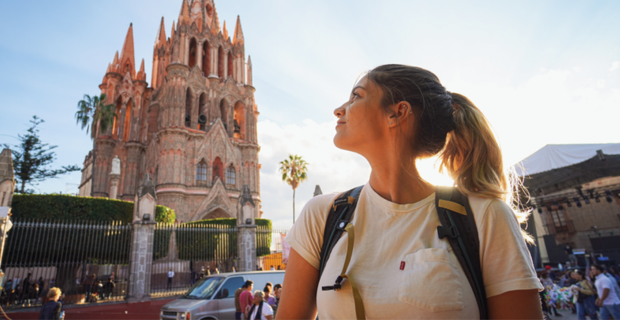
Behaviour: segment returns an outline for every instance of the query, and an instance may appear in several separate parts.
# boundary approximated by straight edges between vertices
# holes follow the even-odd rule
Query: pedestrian
[[[242,287],[237,289],[234,294],[235,304],[235,320],[240,320],[245,317],[243,317],[244,313],[240,303],[240,297],[241,293],[247,289],[247,283],[248,282],[244,283]]]
[[[578,260],[575,255],[573,251],[573,249],[568,243],[565,247],[565,252],[569,258],[572,267],[573,266],[578,267]]]
[[[48,299],[49,299],[47,303],[42,306],[39,317],[38,319],[43,320],[60,320],[62,312],[62,303],[57,302],[61,295],[61,290],[55,287],[50,289],[47,295]]]
[[[275,308],[276,304],[275,298],[272,296],[271,291],[271,287],[267,286],[265,286],[264,289],[263,289],[265,302],[266,302],[273,308],[271,309]]]
[[[173,270],[171,268],[169,272],[168,271],[168,276],[167,289],[170,290],[172,286],[173,276],[174,278],[175,274]]]
[[[254,295],[253,303],[248,313],[247,320],[273,320],[273,311],[271,307],[264,300],[263,292],[257,290]]]
[[[570,287],[577,297],[576,301],[578,320],[586,320],[586,314],[593,320],[597,320],[598,318],[596,312],[596,305],[595,307],[596,295],[595,290],[590,282],[586,277],[583,271],[579,270],[575,270],[572,274],[577,283]]]
[[[617,266],[611,266],[609,269],[609,273],[612,274],[618,285],[619,284],[620,286],[620,274]]]
[[[113,281],[112,277],[110,277],[107,282],[103,285],[103,299],[111,299],[113,293],[114,287],[115,289],[115,284]]]
[[[115,283],[115,273],[113,272],[112,271],[109,277],[113,283],[114,281]]]
[[[595,279],[595,285],[597,290],[598,296],[596,300],[596,305],[600,307],[600,318],[603,320],[609,320],[611,315],[615,319],[620,319],[620,299],[616,294],[610,279],[603,274],[604,268],[595,264],[590,267],[590,273]]]
[[[327,218],[334,207],[348,203],[346,199],[335,193],[316,196],[308,201],[286,238],[291,248],[284,281],[285,287],[278,312],[282,319],[315,319],[318,306],[319,319],[351,319],[365,316],[370,319],[423,318],[479,319],[486,310],[488,318],[542,319],[538,290],[543,288],[537,278],[525,238],[532,239],[520,228],[519,221],[525,221],[526,215],[513,211],[511,179],[506,173],[501,150],[488,121],[479,109],[465,96],[447,91],[432,72],[416,67],[390,64],[377,67],[362,76],[351,91],[348,101],[333,111],[337,119],[334,143],[338,148],[357,153],[367,160],[371,168],[369,180],[362,188],[350,221],[343,226],[355,232],[346,232],[336,240],[329,260],[321,261],[321,245],[330,241],[324,237]],[[483,278],[473,284],[478,288],[482,281],[485,290],[473,289],[448,239],[472,239],[452,232],[456,229],[442,226],[437,209],[447,206],[469,217],[479,240],[478,260]],[[437,155],[443,170],[453,179],[456,187],[469,203],[470,210],[454,202],[435,198],[437,187],[423,179],[418,170],[417,161]],[[325,286],[336,289],[335,282],[343,286],[340,290],[321,290]],[[487,304],[484,309],[479,308],[477,293],[482,294],[479,299]],[[349,277],[343,282],[338,282],[344,272]],[[345,199],[335,205],[336,198]]]
[[[244,315],[243,319],[247,318],[247,314],[253,302],[254,297],[252,293],[253,287],[253,281],[249,280],[247,280],[244,285],[245,289],[240,295],[239,299],[240,303],[240,307]]]
[[[86,278],[86,279],[84,282],[84,286],[86,302],[89,302],[91,299],[91,293],[93,286],[95,282],[96,274],[93,274]]]
[[[190,283],[191,285],[195,284],[197,275],[195,271],[195,270],[192,269],[191,271],[190,278]]]
[[[275,270],[274,266],[272,265],[271,264],[270,270],[273,271]]]
[[[604,275],[610,279],[610,282],[616,295],[616,296],[620,297],[620,286],[616,281],[613,275],[609,272],[609,268],[604,268],[603,273]]]

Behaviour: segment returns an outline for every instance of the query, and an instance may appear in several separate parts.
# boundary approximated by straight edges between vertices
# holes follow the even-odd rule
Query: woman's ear
[[[388,123],[390,127],[394,127],[407,120],[412,118],[413,114],[411,105],[407,101],[403,101],[389,107],[390,113],[388,116]]]

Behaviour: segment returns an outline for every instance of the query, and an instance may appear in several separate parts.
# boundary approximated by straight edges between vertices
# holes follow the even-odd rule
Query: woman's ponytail
[[[511,206],[519,222],[525,222],[529,213],[521,211],[517,203],[513,202],[513,196],[520,186],[520,180],[516,179],[514,175],[509,175],[505,172],[501,149],[491,129],[489,122],[479,109],[466,97],[460,94],[452,93],[452,100],[455,129],[448,133],[445,146],[439,155],[441,161],[440,170],[446,171],[455,182],[457,188],[464,194],[490,198],[498,198],[503,200]],[[530,235],[522,230],[523,237],[529,242],[533,241]]]
[[[452,93],[452,101],[455,129],[447,134],[446,143],[439,156],[441,160],[440,170],[447,172],[461,192],[468,195],[497,198],[506,200],[509,193],[508,180],[504,171],[502,153],[488,122],[486,118],[478,108],[466,97],[456,93]]]

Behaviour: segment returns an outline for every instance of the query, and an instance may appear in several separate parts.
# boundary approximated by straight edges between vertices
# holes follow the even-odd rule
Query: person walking
[[[110,277],[107,282],[103,285],[103,299],[111,299],[115,287],[115,283],[113,281],[112,277]]]
[[[91,301],[91,293],[95,282],[96,274],[93,274],[89,276],[84,281],[84,286],[86,301],[87,302]]]
[[[173,278],[175,275],[174,271],[171,268],[168,274],[167,288],[169,291],[172,287],[172,284]]]
[[[48,299],[49,299],[47,303],[43,305],[40,311],[39,320],[60,320],[62,312],[62,303],[57,301],[61,295],[61,290],[55,287],[50,289],[47,295]]]
[[[598,318],[596,312],[596,305],[595,307],[596,295],[595,290],[590,282],[586,277],[583,271],[579,270],[575,270],[572,274],[572,277],[578,282],[570,287],[577,296],[576,303],[578,319],[581,320],[586,320],[586,314],[593,320],[597,320]]]
[[[244,283],[242,287],[237,289],[234,294],[235,304],[235,320],[240,320],[244,317],[243,316],[244,313],[240,303],[240,297],[241,293],[247,289],[247,283],[248,282]]]
[[[254,294],[253,303],[248,313],[246,320],[273,320],[273,309],[263,300],[265,299],[264,294],[262,291],[257,290]]]
[[[254,297],[252,293],[253,287],[253,281],[249,280],[247,280],[244,285],[245,289],[240,295],[239,302],[240,300],[240,307],[244,315],[243,319],[247,318],[247,314],[253,302]]]
[[[595,264],[590,267],[590,274],[596,279],[595,284],[598,294],[598,299],[596,299],[596,305],[600,307],[600,318],[603,320],[609,320],[611,315],[615,319],[620,319],[620,299],[616,294],[610,279],[603,274],[604,269],[599,265]]]
[[[278,314],[282,319],[315,319],[318,308],[319,319],[351,319],[364,316],[371,319],[479,319],[482,311],[488,318],[541,319],[542,313],[537,291],[543,288],[537,278],[525,239],[529,238],[518,224],[526,218],[510,198],[513,194],[512,181],[506,173],[500,147],[485,116],[466,96],[447,91],[433,72],[412,66],[390,64],[377,67],[360,78],[351,90],[348,100],[334,110],[336,131],[333,141],[337,148],[361,154],[370,164],[370,176],[360,193],[351,220],[343,226],[355,231],[336,239],[329,261],[321,261],[321,247],[330,240],[323,238],[327,219],[339,194],[325,194],[310,198],[285,240],[291,247]],[[448,240],[459,236],[442,229],[442,238],[438,237],[437,227],[442,225],[438,214],[435,195],[437,188],[422,178],[417,167],[417,161],[435,156],[439,156],[440,168],[449,174],[458,190],[468,200],[479,241],[479,256],[485,292],[479,299],[487,306],[481,311],[474,291]],[[335,287],[334,282],[344,272],[353,276],[343,282],[340,290],[321,290]],[[352,236],[351,256],[345,260]],[[462,206],[452,208],[470,214]]]

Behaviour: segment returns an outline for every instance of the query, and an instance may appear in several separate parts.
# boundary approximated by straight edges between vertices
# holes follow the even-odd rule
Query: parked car
[[[244,282],[251,279],[254,283],[254,290],[262,290],[268,281],[274,284],[283,283],[284,275],[284,271],[257,271],[253,272],[246,272],[215,274],[198,281],[191,287],[185,295],[163,306],[161,310],[160,320],[235,320],[235,311],[234,294],[237,289],[243,286]]]

